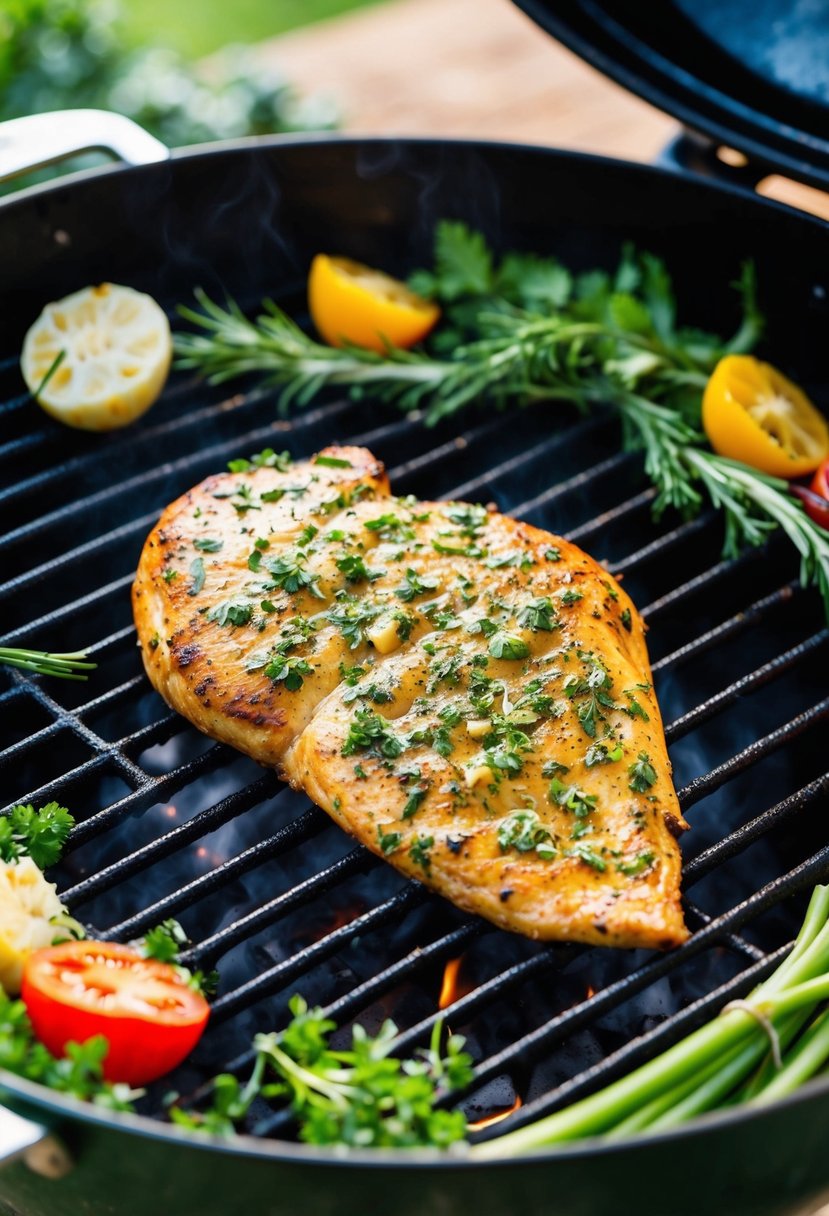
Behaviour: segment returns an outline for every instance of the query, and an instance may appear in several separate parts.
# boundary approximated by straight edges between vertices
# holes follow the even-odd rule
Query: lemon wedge
[[[125,286],[105,283],[85,288],[47,306],[25,336],[21,358],[21,370],[29,390],[48,414],[69,426],[90,431],[106,431],[128,425],[150,408],[162,391],[169,372],[172,355],[170,327],[164,312],[151,297]],[[49,376],[57,358],[61,360]]]

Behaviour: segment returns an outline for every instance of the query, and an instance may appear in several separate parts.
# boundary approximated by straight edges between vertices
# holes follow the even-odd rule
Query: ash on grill
[[[0,449],[3,582],[0,603],[7,643],[65,650],[89,644],[100,667],[86,686],[39,681],[20,673],[0,673],[4,784],[8,802],[60,799],[80,821],[56,879],[73,912],[102,935],[127,941],[167,916],[178,916],[194,943],[186,962],[220,969],[221,985],[209,1031],[189,1062],[150,1091],[145,1109],[162,1115],[161,1096],[173,1087],[193,1095],[207,1077],[230,1068],[246,1071],[252,1033],[285,1025],[288,996],[296,990],[325,1007],[344,1029],[356,1019],[373,1031],[389,1015],[401,1026],[401,1051],[425,1044],[437,1016],[467,1038],[479,1075],[462,1102],[471,1120],[496,1135],[500,1115],[513,1127],[597,1086],[676,1038],[766,973],[800,921],[809,889],[829,874],[829,854],[817,809],[829,789],[819,734],[829,712],[825,689],[827,637],[816,598],[798,590],[791,555],[775,542],[732,563],[720,561],[721,519],[650,521],[651,499],[637,457],[619,454],[619,435],[609,416],[574,423],[565,410],[539,406],[520,415],[468,414],[463,435],[378,412],[367,405],[334,401],[275,426],[276,397],[262,389],[234,399],[175,375],[161,402],[137,431],[90,442],[43,421],[35,430],[11,360],[0,365],[5,443]],[[536,944],[470,920],[372,857],[272,775],[185,725],[148,689],[135,645],[127,591],[144,536],[166,503],[229,459],[266,446],[287,447],[299,458],[334,440],[365,444],[383,457],[400,492],[497,502],[499,508],[570,537],[619,572],[650,625],[649,645],[682,802],[693,828],[682,841],[690,942],[666,956]],[[290,1119],[259,1104],[248,1127],[259,1134],[290,1135]],[[447,964],[460,957],[462,970],[443,987]],[[181,453],[159,466],[159,451]]]

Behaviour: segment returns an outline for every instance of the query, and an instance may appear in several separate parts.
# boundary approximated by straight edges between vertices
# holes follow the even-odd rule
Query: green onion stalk
[[[731,1104],[763,1105],[792,1093],[829,1062],[829,1010],[819,1008],[829,997],[829,886],[818,886],[813,893],[802,928],[790,953],[768,979],[743,1000],[726,1005],[720,1016],[633,1072],[592,1095],[531,1124],[471,1148],[471,1155],[480,1161],[508,1157],[587,1137],[621,1138],[644,1130],[659,1131],[673,1128],[709,1110]]]

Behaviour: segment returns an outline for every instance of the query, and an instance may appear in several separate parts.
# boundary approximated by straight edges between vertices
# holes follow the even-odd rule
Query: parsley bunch
[[[310,1009],[304,999],[296,994],[289,1003],[293,1018],[282,1034],[258,1034],[254,1041],[257,1057],[250,1080],[243,1086],[229,1073],[215,1079],[212,1106],[201,1112],[189,1112],[173,1106],[170,1117],[179,1124],[221,1134],[231,1134],[257,1097],[287,1099],[298,1122],[301,1140],[316,1145],[346,1144],[356,1147],[445,1147],[465,1137],[466,1121],[462,1113],[434,1109],[439,1088],[460,1089],[472,1080],[471,1059],[462,1051],[463,1039],[450,1035],[443,1055],[440,1046],[442,1026],[436,1023],[429,1049],[405,1061],[391,1055],[398,1029],[388,1019],[373,1038],[359,1024],[353,1028],[350,1048],[334,1049],[329,1041],[337,1026],[318,1008]]]
[[[102,1067],[108,1048],[107,1040],[100,1035],[89,1039],[82,1044],[71,1042],[67,1044],[65,1058],[56,1058],[36,1039],[23,1002],[9,997],[0,988],[0,1067],[16,1075],[107,1108],[117,1110],[132,1110],[132,1099],[139,1095],[122,1083],[112,1084],[103,1080]]]
[[[224,308],[197,291],[200,310],[179,310],[199,331],[176,335],[179,366],[200,369],[214,383],[256,370],[282,389],[282,406],[309,404],[327,385],[345,387],[407,410],[422,409],[428,425],[482,399],[506,408],[541,399],[569,402],[582,412],[609,405],[621,415],[624,448],[643,452],[646,472],[658,490],[654,508],[657,518],[669,505],[687,518],[698,512],[706,498],[726,514],[725,556],[731,557],[745,547],[762,544],[773,530],[782,529],[800,554],[802,583],[819,587],[829,617],[829,537],[790,496],[786,482],[710,452],[701,430],[701,395],[710,374],[721,356],[751,350],[762,333],[752,266],[745,266],[737,288],[743,301],[743,321],[730,340],[678,324],[672,284],[664,264],[653,255],[626,247],[614,273],[596,270],[575,276],[554,258],[512,252],[497,260],[481,235],[461,223],[445,221],[436,226],[434,266],[411,275],[410,286],[441,303],[445,319],[423,352],[389,349],[382,355],[352,347],[335,349],[314,341],[271,301],[265,301],[262,314],[251,322],[232,300]]]
[[[37,811],[31,805],[17,805],[7,814],[0,817],[0,860],[14,863],[19,857],[28,855],[42,871],[58,861],[75,820],[68,810],[55,802],[51,802]]]

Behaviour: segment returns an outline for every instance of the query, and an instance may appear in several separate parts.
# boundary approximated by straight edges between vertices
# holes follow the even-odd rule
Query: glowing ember
[[[586,998],[591,999],[595,995],[596,991],[592,985],[588,984],[586,991]]]
[[[458,957],[447,962],[444,972],[438,1003],[439,1009],[443,1010],[455,1002],[466,990],[462,990],[458,980],[462,957]]]
[[[177,808],[173,805],[169,805],[165,810],[165,814],[170,818],[175,818],[177,814]]]
[[[515,1101],[511,1107],[497,1112],[475,1122],[468,1123],[467,1127],[470,1132],[479,1131],[505,1120],[522,1106],[522,1100],[520,1096],[516,1096]]]

